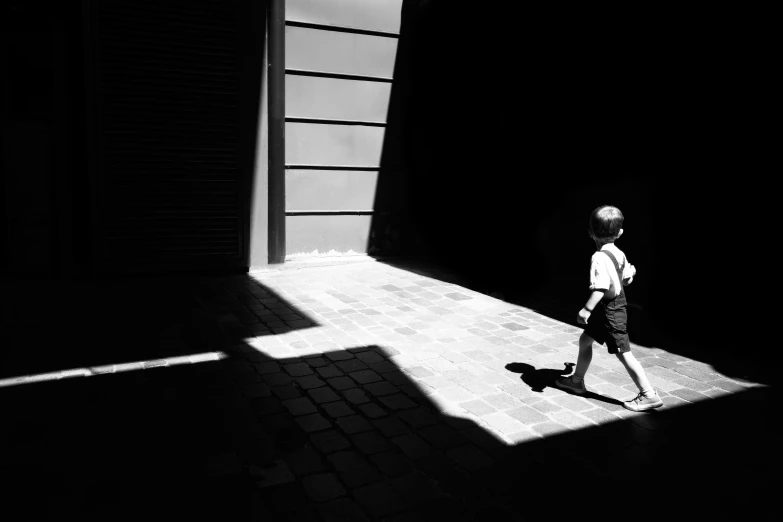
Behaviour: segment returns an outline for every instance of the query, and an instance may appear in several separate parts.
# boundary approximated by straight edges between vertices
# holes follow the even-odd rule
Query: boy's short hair
[[[621,211],[616,207],[607,205],[603,205],[595,209],[591,214],[589,228],[591,235],[597,239],[604,240],[612,240],[617,238],[623,225],[624,217]]]

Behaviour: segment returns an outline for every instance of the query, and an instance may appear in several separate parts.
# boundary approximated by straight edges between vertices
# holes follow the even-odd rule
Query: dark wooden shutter
[[[104,0],[93,2],[92,13],[96,66],[99,162],[96,171],[97,216],[101,263],[106,267],[127,270],[234,268],[243,265],[242,238],[243,222],[238,155],[239,131],[239,95],[238,2],[226,1]]]

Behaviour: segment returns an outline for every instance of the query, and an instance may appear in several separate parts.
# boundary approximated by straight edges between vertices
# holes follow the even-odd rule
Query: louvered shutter
[[[239,138],[239,67],[237,1],[132,1],[102,0],[92,3],[96,67],[99,164],[97,178],[99,241],[103,266],[135,271],[240,267],[243,263],[242,242],[243,222],[238,158]]]

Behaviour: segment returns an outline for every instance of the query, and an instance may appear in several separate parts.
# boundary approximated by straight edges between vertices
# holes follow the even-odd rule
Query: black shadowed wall
[[[571,320],[587,298],[589,260],[594,247],[586,232],[589,214],[597,205],[614,204],[626,214],[625,234],[619,243],[639,272],[628,293],[632,306],[635,340],[647,341],[653,330],[710,344],[715,300],[720,297],[721,260],[727,244],[722,215],[738,188],[738,167],[748,144],[738,126],[742,115],[738,75],[752,82],[752,69],[733,48],[736,42],[707,22],[714,13],[665,12],[652,10],[600,11],[594,9],[483,7],[467,2],[404,2],[400,39],[376,209],[384,205],[408,209],[399,221],[399,250],[433,259],[461,274],[474,287],[525,302],[548,302]],[[377,218],[372,231],[380,235],[389,226]]]

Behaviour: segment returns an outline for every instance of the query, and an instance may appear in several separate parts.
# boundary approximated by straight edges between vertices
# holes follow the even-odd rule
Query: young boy
[[[626,260],[624,253],[615,246],[615,241],[622,235],[623,215],[618,208],[611,206],[600,206],[590,216],[589,233],[595,243],[597,251],[592,257],[590,284],[591,295],[584,307],[578,313],[578,323],[586,326],[579,340],[579,353],[575,371],[572,376],[558,379],[554,384],[560,389],[579,394],[586,393],[584,378],[592,359],[592,346],[594,341],[607,346],[608,352],[617,356],[640,391],[634,399],[622,403],[625,408],[634,411],[644,411],[662,406],[663,402],[650,384],[642,367],[630,350],[630,344],[627,332],[627,302],[623,287],[631,283],[636,272],[635,268]]]

